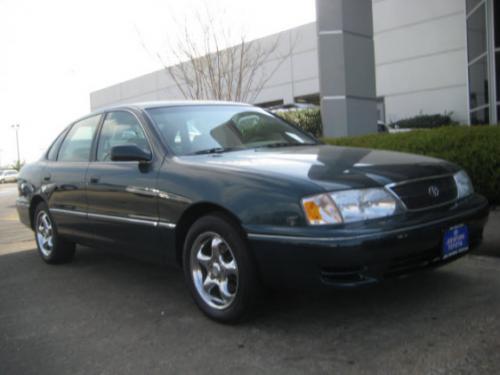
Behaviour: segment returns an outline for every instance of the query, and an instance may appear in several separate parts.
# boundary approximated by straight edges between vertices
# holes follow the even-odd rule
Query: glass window
[[[497,101],[500,101],[500,51],[497,51],[495,55],[495,68],[496,72],[495,73],[495,77],[497,97]]]
[[[183,155],[210,152],[214,149],[226,150],[255,148],[259,147],[288,146],[317,143],[314,139],[282,120],[260,109],[243,106],[226,106],[219,105],[211,106],[162,107],[148,110],[164,140],[176,154]]]
[[[474,12],[467,20],[467,36],[468,56],[469,62],[486,52],[486,43],[487,39],[486,34],[486,25],[485,6],[484,4]]]
[[[76,162],[83,161],[88,161],[89,159],[92,142],[94,134],[100,119],[100,115],[89,117],[74,124],[66,136],[59,152],[58,161],[65,161]]]
[[[56,139],[51,146],[49,151],[47,155],[47,159],[51,161],[55,161],[57,158],[57,153],[60,145],[64,139],[64,137],[66,133],[66,128]]]
[[[282,100],[276,100],[274,101],[265,102],[261,103],[255,105],[262,108],[269,108],[282,105],[284,104],[284,101]]]
[[[112,147],[127,145],[135,145],[147,153],[151,152],[142,127],[133,114],[123,111],[115,111],[107,114],[100,133],[97,152],[97,161],[110,161],[111,151]]]
[[[319,106],[320,104],[320,95],[318,94],[310,94],[312,95],[307,95],[296,97],[295,98],[295,102],[297,103],[312,104],[316,106]]]
[[[378,122],[385,123],[385,101],[383,97],[379,97],[378,99],[377,97],[377,108]]]
[[[466,0],[466,10],[468,14],[477,4],[478,4],[483,0]]]
[[[495,46],[496,48],[500,48],[500,0],[495,0],[494,3],[494,30]]]
[[[471,112],[471,124],[474,125],[480,125],[489,124],[489,107],[487,107],[482,109]]]
[[[471,111],[475,108],[488,104],[488,76],[487,63],[486,57],[482,58],[469,67],[469,84],[470,106]]]

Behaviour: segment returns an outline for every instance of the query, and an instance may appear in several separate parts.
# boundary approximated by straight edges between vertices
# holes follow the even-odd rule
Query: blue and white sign
[[[451,228],[445,233],[443,241],[443,259],[453,256],[466,251],[469,249],[469,234],[468,229],[466,225],[458,225]]]

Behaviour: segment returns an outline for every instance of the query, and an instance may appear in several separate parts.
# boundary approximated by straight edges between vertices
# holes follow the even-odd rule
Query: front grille
[[[453,176],[443,176],[445,177],[440,177],[425,179],[409,182],[405,182],[389,187],[404,203],[408,209],[413,210],[429,208],[451,202],[457,198],[457,188]]]

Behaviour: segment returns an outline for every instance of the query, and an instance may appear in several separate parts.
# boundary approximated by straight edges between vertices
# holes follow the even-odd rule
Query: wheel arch
[[[176,226],[175,235],[175,251],[176,261],[178,265],[182,266],[182,253],[185,239],[190,227],[194,224],[195,221],[204,216],[215,213],[219,213],[225,216],[233,222],[241,232],[246,239],[246,233],[243,229],[241,222],[238,217],[226,208],[214,203],[206,202],[201,202],[192,205],[184,211]]]
[[[34,217],[37,205],[38,206],[41,202],[46,203],[45,199],[40,195],[36,195],[32,197],[29,208],[29,216],[30,220],[31,228],[34,229]]]

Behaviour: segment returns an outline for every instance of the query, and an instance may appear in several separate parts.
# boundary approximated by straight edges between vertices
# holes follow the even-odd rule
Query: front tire
[[[196,221],[189,230],[184,244],[183,255],[183,265],[185,277],[193,298],[200,309],[210,318],[223,323],[234,323],[240,321],[251,313],[259,290],[256,268],[243,235],[237,225],[229,218],[221,214],[212,214],[203,217]]]
[[[49,212],[47,205],[42,202],[36,208],[34,218],[35,222],[34,226],[36,243],[39,254],[46,263],[53,264],[63,263],[71,261],[73,259],[75,252],[75,243],[67,241],[59,236],[57,230],[57,226]]]

